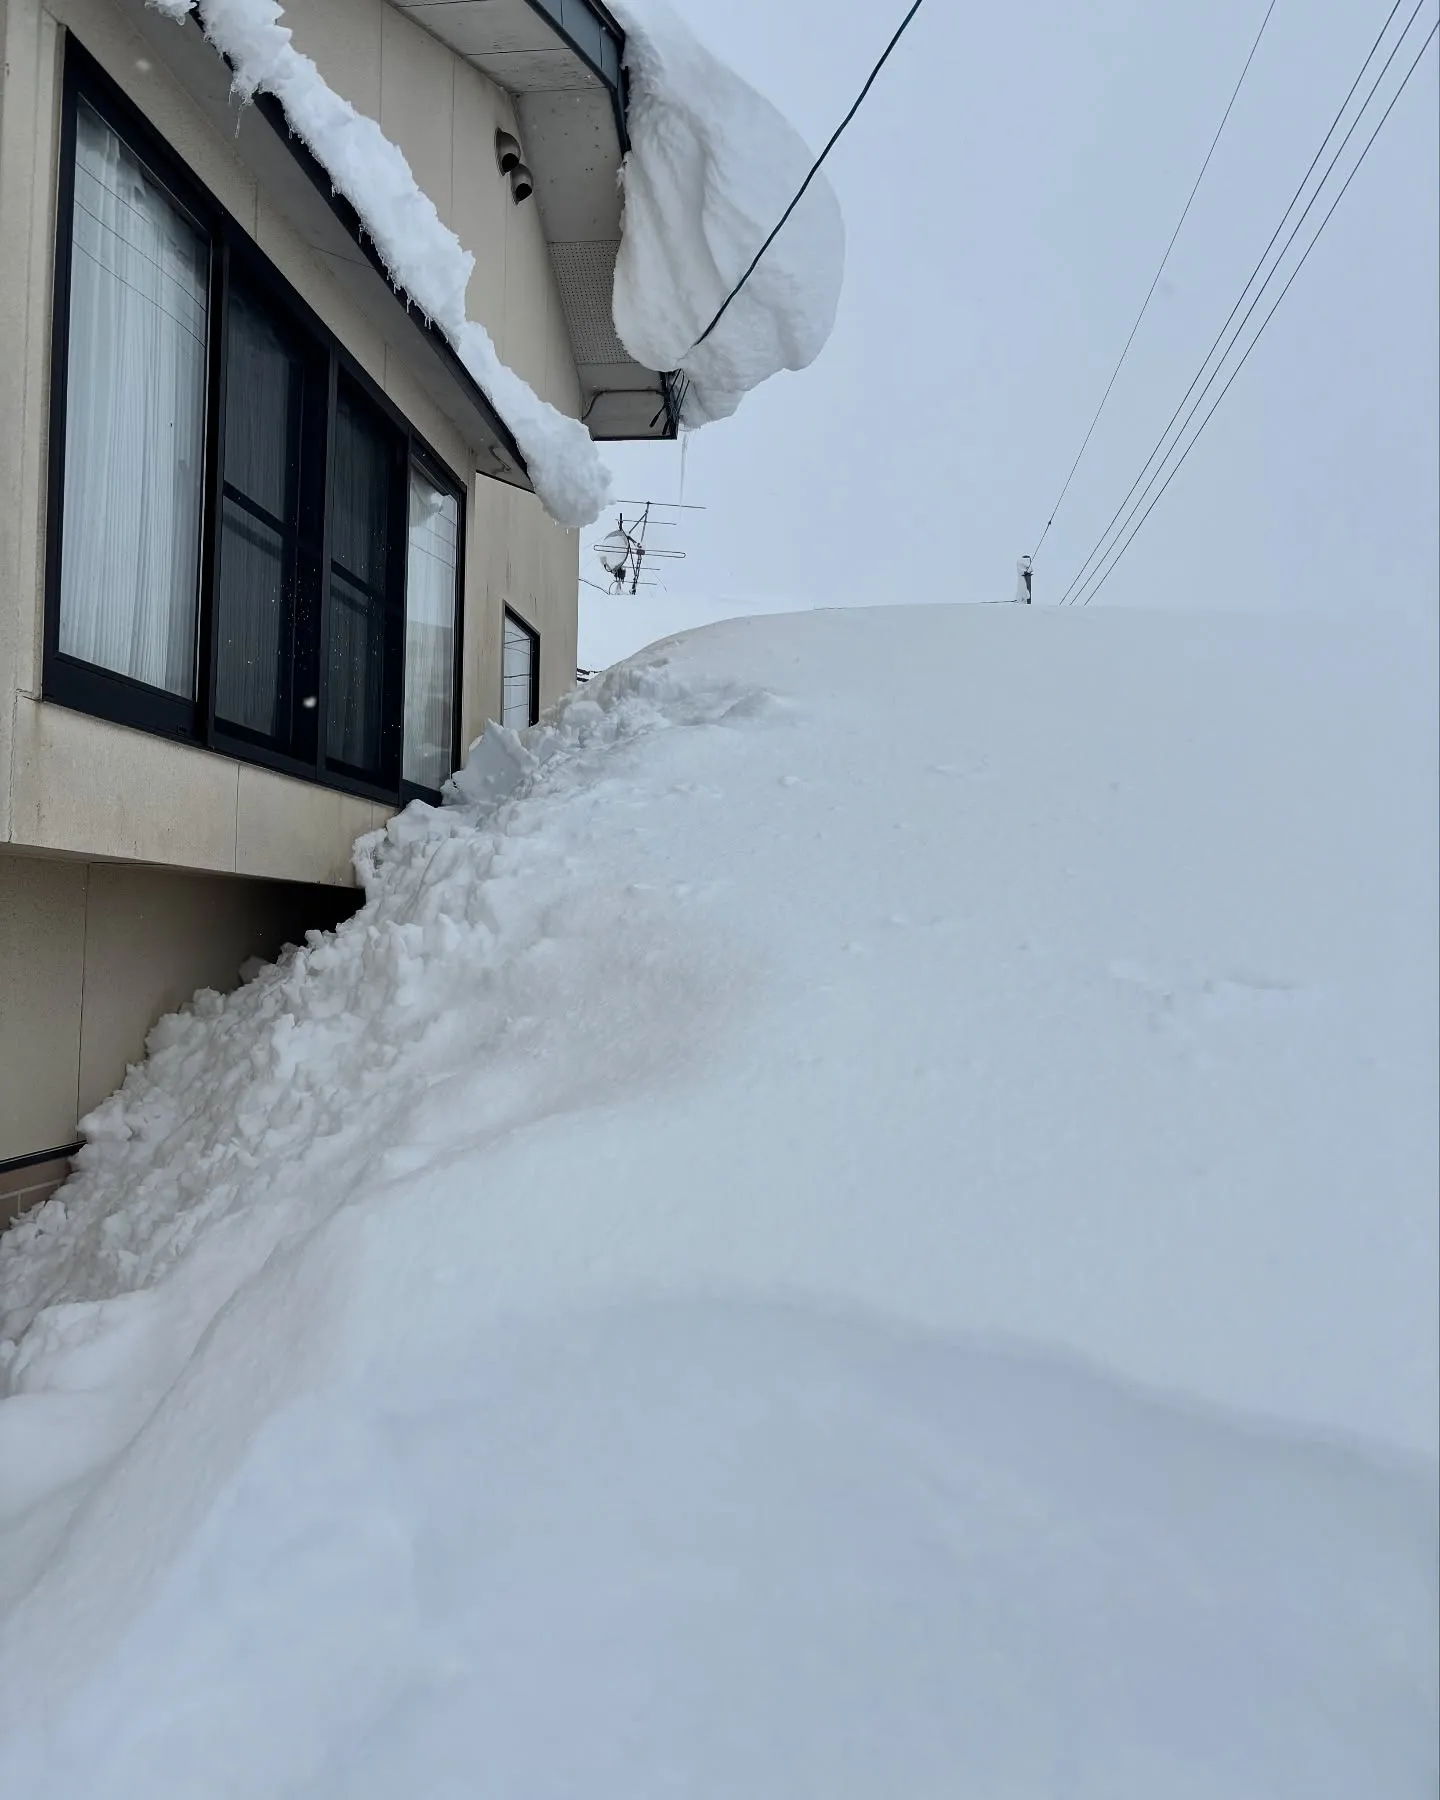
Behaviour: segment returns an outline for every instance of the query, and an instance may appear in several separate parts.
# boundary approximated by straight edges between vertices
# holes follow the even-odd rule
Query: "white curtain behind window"
[[[193,696],[205,421],[208,260],[206,241],[104,121],[83,100],[78,107],[70,298],[59,648],[66,654],[176,694]]]
[[[412,465],[410,479],[406,620],[404,779],[437,790],[452,771],[453,739],[454,662],[459,514],[456,498],[432,485],[420,469]]]

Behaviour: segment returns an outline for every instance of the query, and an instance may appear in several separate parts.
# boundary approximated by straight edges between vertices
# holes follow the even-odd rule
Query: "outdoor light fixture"
[[[518,205],[533,193],[534,182],[531,172],[523,162],[518,162],[510,172],[511,189],[513,201]]]
[[[495,135],[495,146],[498,166],[502,174],[508,175],[518,167],[523,166],[521,147],[515,136],[500,128]]]

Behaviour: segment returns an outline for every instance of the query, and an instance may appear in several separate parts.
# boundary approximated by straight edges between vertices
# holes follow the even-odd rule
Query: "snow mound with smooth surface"
[[[475,262],[418,185],[404,155],[369,118],[329,87],[313,60],[295,49],[278,0],[147,0],[178,24],[194,13],[209,42],[229,61],[236,93],[247,102],[257,91],[272,94],[281,103],[289,126],[327,172],[336,188],[354,207],[394,281],[444,335],[513,434],[537,496],[551,516],[571,528],[592,523],[609,499],[610,475],[584,425],[544,401],[502,361],[488,332],[466,313],[466,293]]]
[[[90,1119],[78,1177],[0,1240],[0,1788],[37,1796],[675,1793],[1320,1796],[1433,1794],[1436,1780],[1436,764],[1433,641],[1311,621],[923,607],[747,621],[662,645],[597,679],[532,733],[487,732],[444,809],[416,806],[362,846],[368,904],[335,934],[156,1028],[149,1061]]]
[[[1051,1794],[1106,1800],[1337,1800],[1434,1792],[1434,1589],[1416,1577],[1433,1553],[1434,1510],[1422,1484],[1336,1451],[1185,1415],[1075,1368],[790,1309],[687,1305],[478,1334],[463,1356],[407,1363],[382,1353],[273,1418],[110,1662],[84,1680],[45,1737],[23,1729],[0,1756],[8,1792],[104,1800],[303,1795],[309,1800],[394,1800],[394,1796],[711,1797]]]
[[[687,380],[681,421],[693,427],[733,414],[745,394],[779,371],[804,369],[820,353],[833,327],[843,274],[844,230],[837,198],[821,172],[707,340],[696,343],[800,188],[814,156],[779,111],[696,39],[664,0],[613,6],[626,34],[630,149],[623,166],[624,209],[613,296],[614,323],[625,348],[646,368],[682,371]]]

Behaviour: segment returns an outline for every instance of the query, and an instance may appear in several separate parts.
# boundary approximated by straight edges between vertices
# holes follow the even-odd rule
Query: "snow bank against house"
[[[368,904],[336,933],[156,1028],[148,1061],[90,1118],[78,1177],[0,1242],[0,1791],[39,1796],[722,1795],[1068,1794],[1218,1800],[1433,1795],[1436,1783],[1436,644],[1366,624],[997,608],[899,608],[751,620],[664,643],[598,678],[531,733],[487,732],[443,809],[416,806],[362,846]]]
[[[709,340],[692,348],[790,203],[813,162],[813,154],[777,109],[697,41],[665,0],[619,0],[612,8],[626,31],[631,149],[623,167],[624,211],[612,302],[617,333],[631,354],[649,369],[681,369],[690,380],[682,417],[692,426],[729,416],[749,391],[780,370],[805,368],[818,355],[833,327],[843,273],[844,231],[837,199],[821,172]]]
[[[542,399],[502,361],[486,329],[466,315],[466,293],[475,259],[441,220],[431,199],[420,189],[404,155],[369,118],[329,87],[313,60],[296,50],[277,0],[147,0],[179,24],[193,12],[210,42],[231,63],[236,94],[247,100],[260,91],[279,99],[288,123],[357,212],[393,280],[440,329],[513,434],[538,497],[552,517],[573,528],[593,522],[609,498],[610,477],[586,428]]]

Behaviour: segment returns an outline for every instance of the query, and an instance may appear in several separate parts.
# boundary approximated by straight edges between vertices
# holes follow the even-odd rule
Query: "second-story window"
[[[196,593],[199,574],[206,419],[209,245],[206,235],[92,105],[79,98],[73,112],[69,333],[63,383],[70,399],[65,418],[63,507],[68,521],[59,573],[59,647],[65,655],[187,701],[195,697]]]
[[[215,663],[214,718],[221,735],[309,762],[315,760],[317,672],[313,629],[307,629],[316,607],[305,576],[317,563],[318,502],[312,473],[302,462],[306,406],[323,405],[323,368],[288,328],[286,320],[241,283],[231,283],[226,312],[225,405],[214,615]]]
[[[44,693],[52,700],[392,803],[412,791],[435,795],[455,764],[463,489],[238,227],[201,188],[72,41],[67,48],[53,392],[52,473]]]
[[[405,446],[350,380],[340,381],[332,431],[326,704],[326,755],[332,767],[357,778],[375,780],[386,786],[399,779],[400,722],[405,534],[402,525],[406,472]]]

